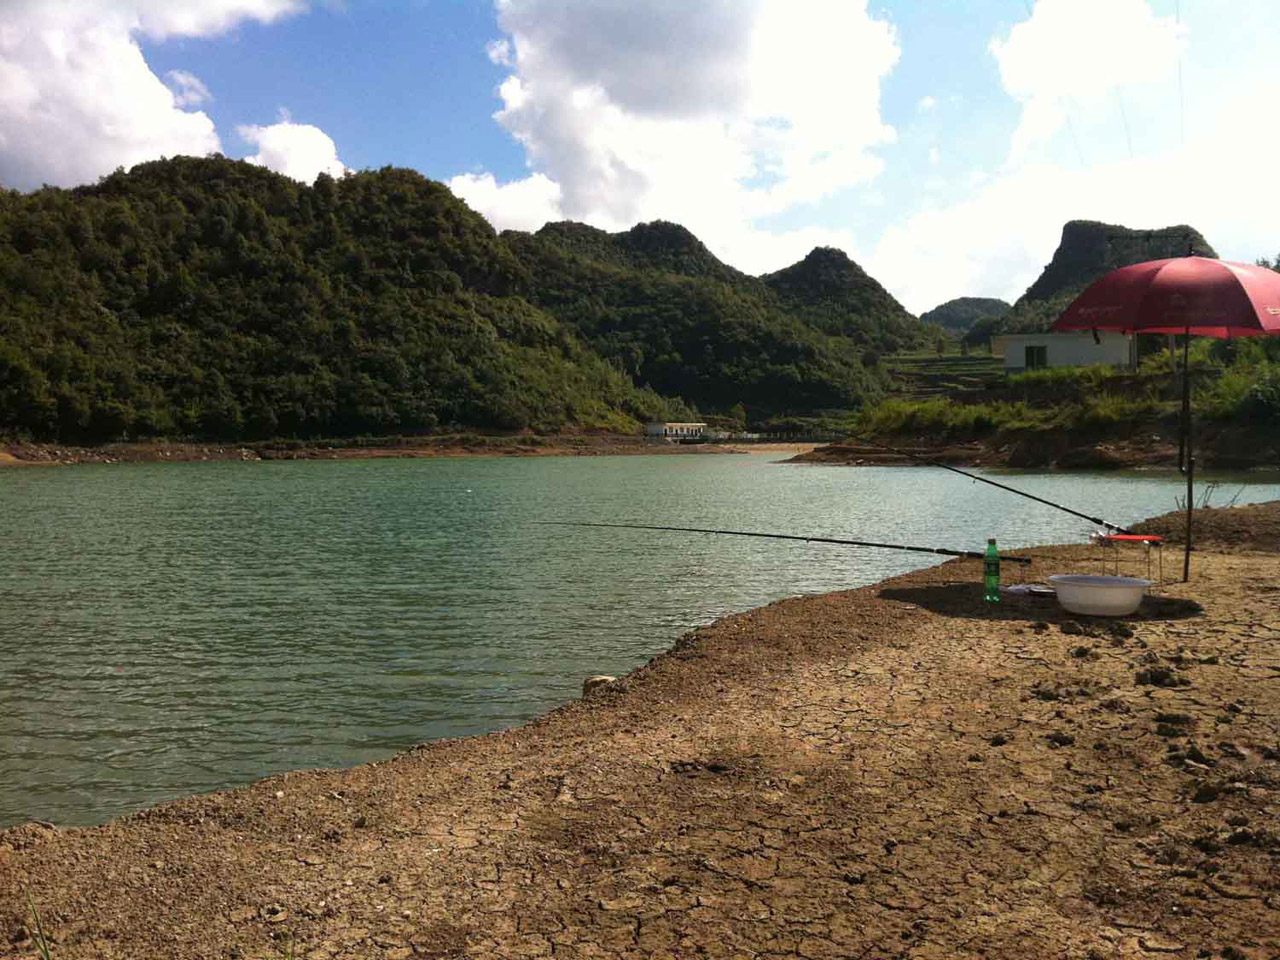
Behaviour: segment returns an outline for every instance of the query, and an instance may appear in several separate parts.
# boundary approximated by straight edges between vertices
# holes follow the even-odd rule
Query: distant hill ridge
[[[986,317],[1003,317],[1011,308],[1011,304],[996,298],[960,297],[948,301],[920,315],[921,322],[937,324],[949,330],[966,331],[976,320]]]
[[[1187,224],[1148,230],[1136,229],[1093,221],[1071,220],[1064,225],[1060,242],[1050,262],[1039,277],[1015,304],[1015,308],[1027,301],[1043,301],[1069,294],[1074,298],[1087,285],[1110,270],[1146,261],[1193,255],[1216,258],[1217,254],[1201,234]]]
[[[879,348],[883,340],[890,338],[903,344],[923,340],[925,333],[924,325],[908,311],[877,281],[839,249],[830,247],[817,247],[798,263],[761,278],[784,306],[796,312],[816,327],[828,333],[850,337],[864,346]]]
[[[672,222],[658,220],[639,224],[625,231],[612,233],[576,221],[559,221],[546,224],[533,235],[539,239],[553,243],[588,259],[632,268],[657,270],[692,277],[716,279],[732,283],[748,282],[753,278],[721,262],[688,228]]]
[[[78,443],[162,435],[223,440],[332,437],[465,429],[637,429],[645,418],[685,418],[744,405],[757,422],[773,415],[858,407],[883,395],[888,374],[862,357],[921,344],[923,327],[841,253],[817,251],[791,271],[810,279],[772,286],[721,263],[687,228],[658,220],[614,235],[575,223],[549,224],[535,234],[495,230],[447,189],[411,170],[387,168],[302,184],[255,165],[215,156],[152,161],[75,190],[47,188],[27,195],[0,189],[0,433]]]
[[[1216,257],[1214,249],[1197,230],[1186,224],[1153,229],[1136,229],[1093,221],[1071,220],[1064,225],[1060,242],[1049,264],[1003,317],[978,319],[964,338],[968,343],[981,343],[1000,333],[1041,331],[1047,329],[1085,287],[1111,270],[1147,261],[1192,255]]]

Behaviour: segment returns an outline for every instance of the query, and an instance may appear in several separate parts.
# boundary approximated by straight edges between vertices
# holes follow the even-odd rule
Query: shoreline
[[[990,441],[946,442],[918,436],[892,439],[891,445],[920,457],[931,459],[951,466],[1070,471],[1176,469],[1178,444],[1157,438],[1071,443],[1064,437],[1026,439],[1002,442]],[[921,461],[869,444],[850,441],[820,445],[811,451],[797,455],[788,462],[832,466],[917,466]],[[1196,450],[1199,469],[1259,471],[1280,470],[1280,461],[1270,457],[1254,458],[1245,456],[1236,448],[1228,447],[1229,453],[1220,453],[1212,449]]]
[[[47,466],[92,463],[112,464],[131,463],[234,461],[251,462],[276,460],[413,459],[485,457],[733,454],[807,454],[820,444],[814,443],[728,441],[690,444],[615,435],[556,436],[552,437],[490,436],[427,438],[397,438],[367,442],[355,440],[313,443],[275,442],[232,444],[172,442],[123,442],[91,447],[48,443],[0,443],[0,466]]]
[[[1213,518],[1242,514],[1206,510],[1206,549],[1194,557],[1192,584],[1170,586],[1134,618],[1115,622],[1072,618],[1047,602],[1013,597],[997,608],[981,603],[976,562],[955,560],[851,591],[785,600],[711,623],[622,679],[522,726],[480,737],[432,742],[361,768],[286,773],[237,789],[173,801],[97,827],[60,830],[32,823],[0,831],[0,958],[37,955],[24,890],[30,893],[53,940],[53,956],[280,957],[286,940],[300,956],[413,956],[852,955],[878,950],[925,956],[1117,956],[1273,949],[1280,900],[1271,883],[1275,803],[1280,797],[1280,673],[1265,656],[1274,640],[1280,543],[1212,545]],[[1078,562],[1083,546],[1034,548],[1036,579]],[[1280,523],[1280,503],[1250,513]]]

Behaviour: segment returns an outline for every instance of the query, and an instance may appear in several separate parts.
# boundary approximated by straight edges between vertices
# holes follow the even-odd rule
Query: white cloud
[[[938,147],[935,146],[930,148],[928,156],[930,165],[936,166],[940,160],[940,151]]]
[[[497,224],[533,226],[540,210],[614,230],[659,217],[687,225],[721,256],[746,269],[773,269],[786,264],[806,237],[835,235],[828,231],[774,235],[752,226],[761,217],[793,210],[875,177],[884,163],[872,150],[896,139],[879,112],[880,84],[900,56],[891,24],[868,16],[865,0],[754,0],[690,4],[669,0],[625,4],[580,0],[498,0],[499,22],[508,36],[489,45],[489,58],[514,68],[499,90],[502,106],[495,119],[524,146],[532,178],[501,185],[485,174],[456,177],[453,186]]]
[[[347,170],[338,157],[335,143],[324,131],[314,125],[293,123],[282,110],[282,120],[269,126],[244,125],[237,127],[237,134],[258,148],[258,152],[245,158],[248,162],[261,165],[309,185],[322,172],[341,177]]]
[[[1063,223],[1071,219],[1093,219],[1139,229],[1188,224],[1202,232],[1224,258],[1248,261],[1280,246],[1274,224],[1280,221],[1280,194],[1265,187],[1273,175],[1271,159],[1280,148],[1280,130],[1249,124],[1257,103],[1273,102],[1280,93],[1280,78],[1253,89],[1249,100],[1218,100],[1218,113],[1186,149],[1175,146],[1132,159],[1125,157],[1083,169],[1074,164],[1028,163],[992,179],[974,181],[972,192],[960,200],[925,208],[886,230],[865,266],[910,309],[919,312],[958,295],[997,296],[1012,301],[1037,277],[1057,247]]]
[[[993,38],[988,48],[997,61],[1004,89],[1022,104],[1022,117],[1011,143],[1010,162],[1022,161],[1032,149],[1055,135],[1071,115],[1099,110],[1105,98],[1123,85],[1161,83],[1174,75],[1183,43],[1183,35],[1174,17],[1158,17],[1145,0],[1037,0],[1031,18],[1013,26],[1007,39]]]
[[[917,104],[917,110],[920,112],[927,112],[933,110],[937,104],[937,99],[930,95],[926,95],[919,100]]]
[[[87,0],[6,0],[0,23],[0,184],[25,190],[46,183],[68,186],[94,180],[116,168],[165,155],[211,153],[221,148],[211,119],[202,112],[183,109],[208,90],[178,81],[177,95],[148,67],[136,38],[140,34],[156,41],[175,36],[210,36],[224,31],[247,19],[270,21],[301,9],[300,0],[114,0],[106,4]]]
[[[1147,5],[1131,0],[1038,0],[1031,18],[990,44],[1008,94],[1021,104],[1022,114],[1006,161],[997,171],[969,170],[943,198],[924,197],[920,208],[886,228],[864,265],[908,307],[917,313],[958,295],[990,295],[1016,300],[1050,260],[1067,219],[1092,219],[1139,229],[1187,223],[1201,231],[1225,258],[1247,261],[1280,246],[1273,224],[1280,222],[1280,194],[1265,187],[1273,178],[1270,159],[1280,148],[1280,128],[1256,122],[1258,106],[1280,98],[1280,70],[1268,56],[1265,25],[1273,12],[1267,3],[1233,5],[1230,18],[1207,9],[1185,36],[1171,19],[1156,17]],[[1182,144],[1177,68],[1180,52],[1196,82],[1186,88],[1189,138]],[[1084,163],[1064,141],[1048,145],[1070,110]],[[1122,86],[1135,148],[1131,156],[1116,94]]]
[[[509,67],[514,66],[509,40],[504,39],[496,39],[486,44],[485,51],[491,62],[496,65]]]
[[[562,219],[560,208],[561,191],[559,186],[541,173],[503,185],[498,184],[491,173],[465,174],[453,177],[448,184],[452,192],[489,220],[498,229],[535,230],[547,222]]]
[[[175,103],[180,107],[194,106],[212,100],[212,96],[206,85],[199,78],[187,71],[174,69],[168,72],[165,76],[172,86],[176,87],[175,98]]]
[[[209,36],[225,33],[246,19],[269,23],[307,9],[305,0],[123,0],[113,0],[113,7],[128,11],[137,29],[155,41],[177,36]],[[102,5],[91,0],[71,0],[63,6],[89,7],[92,12]]]

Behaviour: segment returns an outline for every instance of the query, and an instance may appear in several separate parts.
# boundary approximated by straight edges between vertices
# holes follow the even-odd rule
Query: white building
[[[992,338],[992,353],[1004,357],[1004,369],[1006,373],[1018,373],[1048,367],[1103,365],[1132,367],[1136,365],[1136,339],[1117,332],[1098,331],[1097,340],[1091,330],[1065,333],[1037,333],[1000,335]]]
[[[651,422],[646,425],[646,435],[652,437],[663,437],[671,439],[701,438],[705,435],[707,426],[706,422],[690,422],[686,423],[672,422]]]

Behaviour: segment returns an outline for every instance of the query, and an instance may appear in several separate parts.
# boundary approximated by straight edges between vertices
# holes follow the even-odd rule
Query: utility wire
[[[1074,126],[1069,108],[1064,101],[1063,110],[1070,137],[1077,156],[1078,163],[1082,169],[1085,167],[1082,151]],[[1023,0],[1023,5],[1027,13],[1028,19],[1033,18],[1034,13],[1030,0]]]
[[[1072,119],[1068,108],[1064,105],[1064,111],[1068,128],[1081,169],[1085,167],[1082,151],[1077,137]]]
[[[1127,142],[1129,157],[1133,160],[1133,147],[1130,128],[1121,91],[1119,87],[1115,90]]]
[[[1186,143],[1185,128],[1185,103],[1183,81],[1183,57],[1179,49],[1178,64],[1178,90],[1180,117],[1180,130],[1181,144],[1184,148]],[[1179,35],[1181,26],[1180,10],[1181,0],[1175,0],[1175,21]]]

